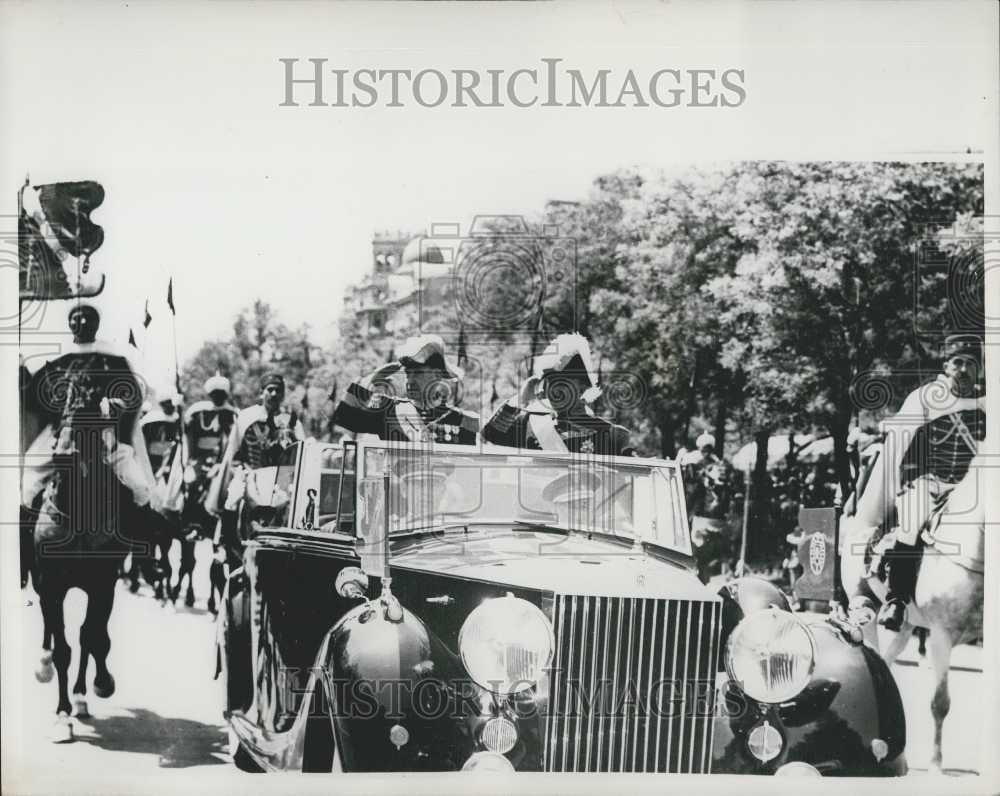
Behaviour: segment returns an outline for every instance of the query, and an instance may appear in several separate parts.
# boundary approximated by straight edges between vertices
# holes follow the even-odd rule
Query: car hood
[[[391,557],[393,567],[566,594],[671,599],[716,600],[715,593],[700,582],[690,570],[637,549],[606,540],[578,535],[505,528],[394,541]]]

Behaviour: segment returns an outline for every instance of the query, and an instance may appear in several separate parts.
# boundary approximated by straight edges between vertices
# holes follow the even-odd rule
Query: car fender
[[[394,610],[378,599],[354,607],[332,627],[323,665],[324,684],[332,710],[340,759],[345,771],[458,770],[473,751],[475,741],[470,720],[476,712],[475,695],[459,687],[467,680],[460,662],[414,613],[396,603]]]

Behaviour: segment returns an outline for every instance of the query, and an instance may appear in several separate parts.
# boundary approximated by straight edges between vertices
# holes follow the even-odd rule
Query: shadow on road
[[[93,729],[97,737],[79,737],[78,740],[106,750],[159,755],[159,766],[163,768],[180,768],[224,763],[215,754],[228,754],[227,738],[223,729],[218,726],[180,718],[166,718],[148,710],[137,708],[128,710],[132,715],[90,719],[81,722]]]

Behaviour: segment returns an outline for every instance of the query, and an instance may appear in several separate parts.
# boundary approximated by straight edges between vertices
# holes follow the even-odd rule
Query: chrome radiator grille
[[[715,663],[719,645],[721,602],[558,595],[553,603],[556,650],[550,679],[548,712],[545,725],[544,767],[546,771],[703,773],[709,771],[715,698]]]

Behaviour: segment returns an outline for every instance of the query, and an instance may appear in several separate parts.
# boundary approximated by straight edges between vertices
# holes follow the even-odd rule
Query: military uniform
[[[353,383],[348,389],[346,396],[338,405],[333,416],[334,423],[351,432],[376,435],[379,439],[406,442],[432,441],[441,444],[475,445],[479,427],[479,418],[478,414],[447,405],[438,405],[423,409],[418,408],[412,401],[375,394],[359,383]]]
[[[140,422],[152,469],[155,475],[159,475],[161,467],[180,439],[179,431],[181,420],[180,414],[176,412],[169,414],[158,408],[149,412],[141,418]]]
[[[615,456],[628,455],[630,434],[628,430],[607,420],[588,413],[577,413],[570,415],[558,416],[547,410],[538,401],[522,409],[508,401],[500,407],[483,429],[483,440],[494,444],[528,450],[564,450],[568,452]]]
[[[915,589],[922,544],[920,536],[935,509],[943,505],[954,488],[964,478],[985,434],[985,396],[981,394],[960,395],[954,392],[951,378],[941,374],[933,381],[913,391],[905,400],[898,413],[882,425],[886,435],[886,471],[895,482],[897,526],[893,531],[896,544],[885,553],[888,572],[886,600],[878,622],[891,630],[900,630],[905,608]],[[978,341],[962,336],[956,336],[945,342],[954,353],[945,356],[982,359]]]
[[[142,388],[127,358],[106,342],[76,343],[71,351],[44,365],[32,378],[29,388],[30,405],[43,424],[43,429],[26,453],[22,491],[24,505],[31,506],[60,461],[72,456],[77,461],[90,461],[104,453],[93,448],[96,443],[114,452],[111,464],[119,480],[131,490],[137,505],[145,505],[151,498],[153,478],[138,418],[142,400]]]

